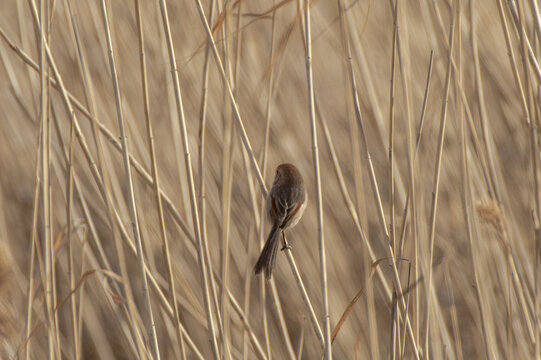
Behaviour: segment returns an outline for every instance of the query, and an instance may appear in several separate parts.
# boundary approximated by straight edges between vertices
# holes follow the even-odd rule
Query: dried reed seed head
[[[491,226],[492,226],[502,237],[505,231],[505,227],[502,212],[497,202],[492,199],[486,202],[481,202],[476,205],[476,209],[481,221],[482,222]]]

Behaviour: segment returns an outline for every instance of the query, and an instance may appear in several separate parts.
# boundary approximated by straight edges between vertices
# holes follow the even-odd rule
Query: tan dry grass
[[[537,0],[495,1],[312,1],[309,13],[303,1],[248,2],[244,1],[48,1],[6,1],[0,13],[0,161],[0,239],[3,250],[0,260],[0,353],[4,357],[39,358],[205,358],[320,358],[335,326],[341,320],[332,348],[333,358],[539,358],[539,297],[538,288],[540,221],[538,126],[541,112],[540,25]],[[272,282],[253,276],[253,265],[268,229],[262,201],[276,164],[294,162],[302,172],[309,188],[309,206],[301,222],[287,234],[293,249],[280,256]],[[318,216],[316,178],[321,177],[321,210]],[[325,325],[325,297],[328,301],[329,326]]]

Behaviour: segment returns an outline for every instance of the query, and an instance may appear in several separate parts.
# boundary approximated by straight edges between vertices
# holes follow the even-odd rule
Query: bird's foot
[[[285,244],[281,249],[281,251],[287,250],[285,249],[291,250],[292,248],[289,244]]]

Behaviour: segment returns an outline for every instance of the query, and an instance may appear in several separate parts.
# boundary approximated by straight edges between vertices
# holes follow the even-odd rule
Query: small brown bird
[[[306,206],[307,198],[304,182],[300,173],[296,167],[292,164],[284,163],[277,167],[275,176],[272,187],[269,192],[266,201],[267,212],[273,224],[266,241],[265,245],[255,266],[255,273],[258,274],[264,270],[267,279],[271,278],[275,263],[278,246],[283,230],[295,226],[301,218]]]

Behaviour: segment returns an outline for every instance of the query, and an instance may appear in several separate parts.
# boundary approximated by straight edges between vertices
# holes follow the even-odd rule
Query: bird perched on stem
[[[265,275],[267,279],[271,278],[275,263],[278,246],[283,230],[295,226],[301,218],[306,206],[307,200],[306,190],[303,179],[298,169],[293,164],[285,163],[277,167],[275,176],[272,187],[267,196],[266,202],[267,212],[273,224],[266,241],[265,245],[255,266],[255,273],[258,274],[265,270]]]

